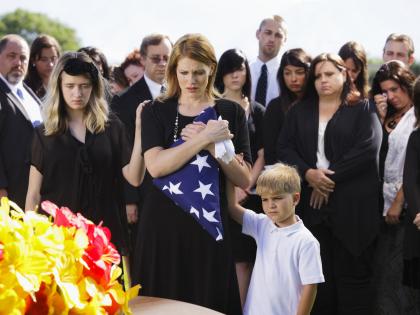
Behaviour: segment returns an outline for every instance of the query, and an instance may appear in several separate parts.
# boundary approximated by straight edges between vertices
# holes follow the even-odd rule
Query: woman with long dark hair
[[[261,203],[261,198],[255,193],[255,184],[260,174],[264,167],[263,130],[263,119],[265,108],[260,104],[250,100],[251,86],[251,78],[248,61],[243,52],[237,49],[231,49],[224,52],[221,56],[219,60],[215,81],[215,86],[222,95],[223,98],[238,103],[244,109],[247,121],[250,142],[251,154],[253,165],[251,172],[251,184],[245,189],[238,187],[235,188],[237,201],[242,203],[245,208],[253,209],[258,212],[262,212]],[[241,231],[241,226],[230,218],[230,225],[231,229],[233,250],[242,304],[244,304],[252,270],[252,266],[255,260],[256,248],[255,242],[251,237],[243,235]]]
[[[405,155],[409,136],[414,129],[416,120],[412,97],[415,76],[402,62],[394,60],[383,64],[376,73],[372,83],[372,95],[382,95],[384,101],[376,103],[382,123],[383,138],[380,153],[379,161],[382,184],[382,192],[381,196],[382,206],[381,212],[383,218],[378,245],[375,271],[377,275],[376,284],[377,297],[374,314],[380,315],[390,313],[418,314],[420,310],[414,295],[408,288],[402,285],[403,255],[403,241],[404,229],[403,218],[406,212],[404,192],[402,187]]]
[[[353,41],[351,41],[344,44],[339,50],[338,54],[343,60],[345,64],[350,78],[353,85],[354,93],[358,93],[355,96],[359,97],[361,100],[368,97],[369,84],[368,86],[368,76],[367,59],[365,51],[362,45]]]
[[[56,39],[49,35],[41,34],[33,42],[31,46],[28,71],[25,80],[25,82],[41,100],[44,98],[53,69],[61,53],[61,49]]]
[[[283,55],[277,75],[277,79],[281,92],[280,96],[275,98],[268,104],[264,118],[264,135],[263,139],[264,143],[265,165],[272,165],[279,161],[276,151],[277,143],[284,121],[287,112],[303,95],[310,66],[311,58],[303,49],[299,48],[287,50]]]
[[[368,102],[349,102],[350,80],[343,60],[336,54],[322,54],[313,59],[309,73],[306,92],[302,100],[290,109],[280,136],[279,146],[280,160],[297,167],[303,180],[301,199],[296,212],[320,243],[323,268],[326,282],[318,286],[317,299],[311,314],[329,314],[333,315],[354,314],[372,315],[372,267],[371,263],[375,241],[379,228],[378,202],[379,180],[377,169],[377,157],[380,141],[380,126],[375,114],[370,112]]]

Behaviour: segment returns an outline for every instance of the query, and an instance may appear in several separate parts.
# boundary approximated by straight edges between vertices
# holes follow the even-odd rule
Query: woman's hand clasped
[[[327,175],[331,175],[335,172],[328,169],[310,169],[305,173],[305,178],[309,184],[309,186],[310,186],[316,190],[325,197],[328,197],[328,194],[334,191],[335,186],[335,182],[330,179]]]
[[[213,145],[217,142],[230,139],[234,138],[230,131],[228,125],[228,121],[224,120],[209,120],[206,124],[199,122],[195,122],[184,127],[181,132],[181,136],[184,141],[188,141],[197,135],[203,136],[203,141],[208,144],[204,149],[208,150],[214,157],[215,146]]]

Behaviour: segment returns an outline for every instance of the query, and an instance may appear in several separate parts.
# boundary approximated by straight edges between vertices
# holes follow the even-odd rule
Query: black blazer
[[[286,112],[281,102],[281,97],[278,97],[271,100],[267,106],[266,109],[263,121],[263,132],[264,154],[265,164],[270,165],[275,164],[278,160],[276,150],[278,140],[282,127],[284,123]]]
[[[146,100],[153,100],[152,95],[144,77],[143,77],[127,89],[113,97],[111,103],[111,110],[116,114],[126,127],[127,133],[129,137],[131,146],[134,142],[135,129],[136,109],[140,103]],[[137,188],[126,182],[125,187],[125,199],[126,204],[139,203],[139,189],[141,192],[141,187]]]
[[[25,202],[28,185],[30,162],[30,147],[34,128],[27,113],[18,99],[13,93],[4,81],[0,78],[0,188],[7,189],[9,198],[18,204],[22,209],[25,205]],[[40,103],[38,97],[33,93],[31,89],[24,84],[24,87],[39,105]]]
[[[359,255],[375,238],[379,230],[379,175],[377,161],[381,140],[381,127],[376,114],[370,108],[366,101],[353,106],[341,105],[328,123],[325,132],[325,154],[330,163],[329,169],[336,173],[329,176],[336,184],[335,190],[330,196],[329,204],[320,210],[316,210],[308,206],[312,190],[304,178],[306,171],[311,168],[316,168],[319,114],[318,101],[302,101],[290,109],[286,117],[285,123],[279,139],[278,150],[281,160],[289,164],[296,165],[302,178],[302,192],[301,201],[297,208],[297,212],[309,227],[322,223],[330,225],[333,233],[353,255]]]

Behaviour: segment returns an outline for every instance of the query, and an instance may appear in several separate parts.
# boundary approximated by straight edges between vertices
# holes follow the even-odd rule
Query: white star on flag
[[[198,167],[199,171],[199,174],[203,168],[206,167],[211,168],[211,167],[207,162],[208,155],[202,156],[201,157],[198,153],[196,156],[196,160],[190,163],[190,164],[199,166]]]
[[[214,216],[216,212],[217,211],[207,211],[203,208],[202,207],[203,212],[203,216],[207,221],[212,222],[219,222]]]
[[[199,217],[200,219],[199,211],[193,207],[191,207],[190,212],[192,214],[196,215],[198,219]]]
[[[179,188],[182,182],[179,182],[179,183],[175,185],[171,182],[169,182],[169,188],[166,184],[162,189],[163,190],[169,190],[172,196],[172,194],[183,194],[183,193]]]
[[[216,241],[224,240],[223,239],[223,237],[219,229],[216,227],[216,228],[218,235],[216,239]]]
[[[214,193],[210,191],[210,187],[213,185],[211,183],[207,185],[203,184],[200,180],[199,183],[199,188],[193,191],[196,192],[202,193],[201,194],[203,201],[208,194],[214,196]]]

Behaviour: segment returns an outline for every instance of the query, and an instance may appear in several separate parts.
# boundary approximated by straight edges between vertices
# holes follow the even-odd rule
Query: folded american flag
[[[223,226],[221,220],[220,210],[219,179],[219,167],[218,163],[207,150],[202,150],[197,154],[180,169],[169,175],[154,179],[153,182],[160,190],[186,212],[190,215],[217,241],[223,241]],[[216,110],[212,107],[208,107],[193,120],[205,123],[209,120],[213,120],[217,119]],[[171,145],[171,147],[178,146],[184,142],[181,138]]]

